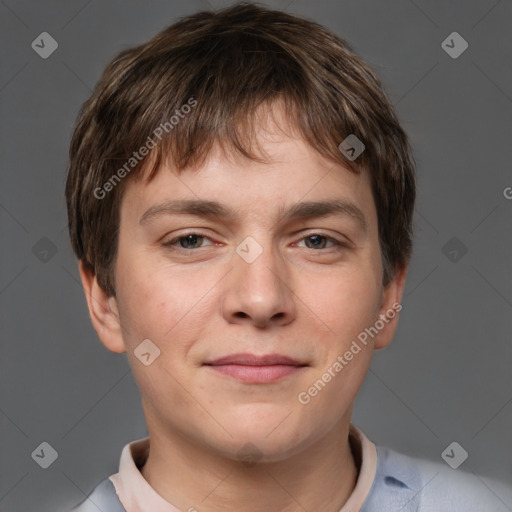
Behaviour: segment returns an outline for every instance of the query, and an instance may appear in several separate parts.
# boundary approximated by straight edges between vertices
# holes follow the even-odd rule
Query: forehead
[[[123,195],[122,206],[130,205],[129,211],[138,214],[138,221],[151,215],[145,213],[177,199],[200,202],[215,202],[225,205],[222,214],[226,217],[233,213],[241,215],[245,212],[268,218],[282,215],[284,210],[300,203],[331,200],[340,211],[346,205],[345,211],[357,217],[359,211],[363,212],[362,221],[368,224],[376,217],[370,180],[367,172],[363,169],[358,173],[323,156],[299,136],[284,115],[278,105],[275,110],[262,109],[255,125],[255,138],[250,148],[265,162],[254,161],[218,143],[214,145],[203,163],[178,172],[170,163],[162,164],[149,183],[142,179],[128,181]],[[310,204],[310,209],[316,207]]]

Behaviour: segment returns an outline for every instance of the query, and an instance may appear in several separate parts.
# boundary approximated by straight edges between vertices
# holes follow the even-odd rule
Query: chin
[[[285,426],[286,420],[279,426],[279,421],[256,423],[251,426],[245,424],[237,426],[234,422],[230,426],[229,431],[233,437],[226,440],[228,444],[223,446],[218,446],[223,455],[230,459],[248,462],[253,464],[257,462],[266,463],[282,461],[301,451],[311,443],[311,437],[301,428],[291,424]]]

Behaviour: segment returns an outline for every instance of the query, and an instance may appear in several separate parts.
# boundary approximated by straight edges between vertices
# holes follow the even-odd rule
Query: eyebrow
[[[139,220],[141,225],[147,224],[154,218],[163,214],[188,214],[206,218],[217,218],[228,221],[235,221],[238,216],[235,210],[215,201],[190,199],[192,200],[169,200],[153,206],[146,210]],[[363,213],[355,204],[339,199],[322,201],[310,201],[297,203],[286,209],[282,206],[277,214],[286,221],[297,220],[338,215],[347,216],[356,220],[363,232],[368,232],[368,224]]]

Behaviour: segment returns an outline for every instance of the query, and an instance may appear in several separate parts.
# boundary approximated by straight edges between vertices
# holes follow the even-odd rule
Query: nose
[[[292,290],[291,274],[284,259],[280,255],[275,253],[269,244],[265,245],[260,244],[264,251],[252,262],[242,257],[235,251],[233,255],[233,270],[228,274],[221,303],[222,313],[228,323],[250,324],[260,329],[274,325],[284,326],[292,322],[296,314],[296,307],[295,296]]]

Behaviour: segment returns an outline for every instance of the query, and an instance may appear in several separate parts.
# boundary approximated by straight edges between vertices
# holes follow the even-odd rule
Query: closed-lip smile
[[[204,363],[204,366],[210,367],[214,371],[247,383],[267,383],[275,381],[298,372],[302,368],[307,367],[308,365],[288,356],[280,354],[268,354],[260,356],[247,353],[237,353],[215,359]]]

